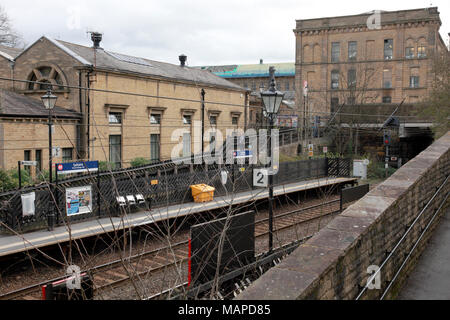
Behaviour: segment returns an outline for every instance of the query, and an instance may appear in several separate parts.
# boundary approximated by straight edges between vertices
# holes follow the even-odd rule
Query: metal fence
[[[11,230],[17,230],[26,231],[47,228],[48,224],[60,225],[83,220],[120,215],[123,210],[147,210],[151,208],[160,207],[189,202],[193,201],[191,194],[190,185],[204,183],[214,187],[216,196],[222,196],[230,193],[246,191],[253,189],[253,170],[256,166],[247,164],[237,165],[189,165],[179,166],[171,164],[119,170],[114,172],[100,172],[89,175],[59,181],[53,185],[43,184],[2,193],[0,195],[0,218],[7,227],[1,227],[0,232]],[[316,178],[344,176],[350,176],[350,159],[330,158],[314,159],[280,163],[278,171],[273,180],[276,185]],[[66,189],[81,186],[91,186],[92,207],[90,212],[69,217],[66,212]],[[139,206],[128,207],[121,209],[116,197],[141,194],[145,201]],[[35,193],[35,208],[34,215],[23,216],[21,194]],[[222,170],[227,171],[228,178],[226,184],[222,184],[221,175]],[[48,220],[54,214],[52,222]]]

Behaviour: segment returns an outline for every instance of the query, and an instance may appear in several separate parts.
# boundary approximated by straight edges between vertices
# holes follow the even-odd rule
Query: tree
[[[435,139],[437,139],[449,130],[450,110],[450,56],[449,51],[445,50],[445,51],[438,53],[433,57],[432,72],[434,77],[432,87],[430,93],[421,103],[422,108],[419,108],[421,116],[427,117],[433,121],[433,130],[435,134]]]
[[[23,40],[19,33],[12,27],[11,22],[6,12],[3,7],[0,6],[0,45],[3,45],[11,47],[17,47],[23,44]]]

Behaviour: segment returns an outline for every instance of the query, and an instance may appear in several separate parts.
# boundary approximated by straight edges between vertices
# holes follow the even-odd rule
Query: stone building
[[[261,59],[259,64],[224,65],[222,66],[203,66],[198,68],[209,71],[217,75],[251,91],[249,99],[249,111],[248,120],[249,126],[256,127],[263,126],[262,105],[262,101],[259,94],[260,90],[267,90],[269,85],[270,76],[269,71],[270,66],[275,67],[275,73],[277,89],[285,93],[284,99],[279,112],[279,116],[280,124],[291,126],[296,126],[298,118],[297,112],[295,108],[295,90],[294,86],[295,76],[295,67],[294,63],[279,63],[267,64]]]
[[[202,89],[205,93],[204,114],[204,143],[205,147],[220,132],[225,139],[226,130],[244,129],[248,102],[247,90],[209,72],[186,66],[186,56],[180,56],[180,66],[108,51],[100,47],[101,34],[93,33],[94,46],[84,46],[60,40],[55,40],[44,36],[17,54],[0,53],[0,75],[17,81],[0,81],[0,87],[20,93],[30,98],[40,99],[50,85],[54,94],[58,96],[57,105],[68,110],[74,111],[82,115],[77,134],[70,140],[75,146],[73,159],[83,159],[109,161],[119,167],[129,166],[132,160],[139,157],[154,161],[170,159],[174,148],[178,147],[177,155],[188,155],[200,151],[202,110]],[[8,162],[3,165],[8,168],[16,164]],[[43,152],[44,159],[49,156]]]
[[[397,104],[404,100],[405,103],[416,103],[429,92],[432,81],[431,66],[433,53],[447,49],[439,33],[441,22],[437,7],[419,9],[394,11],[372,12],[357,15],[297,20],[294,31],[296,39],[295,82],[297,107],[301,110],[309,111],[309,115],[329,115],[330,111],[335,111],[338,104],[367,104],[388,103]],[[307,84],[308,94],[304,96],[303,87]]]
[[[7,169],[17,167],[18,161],[24,160],[29,161],[36,161],[36,166],[25,167],[33,177],[44,169],[48,169],[48,113],[41,101],[4,89],[0,89],[0,168]],[[52,111],[54,127],[52,141],[54,146],[59,146],[59,153],[53,159],[54,163],[72,161],[76,156],[76,147],[73,143],[77,138],[78,128],[81,122],[82,114],[77,112],[56,106]]]

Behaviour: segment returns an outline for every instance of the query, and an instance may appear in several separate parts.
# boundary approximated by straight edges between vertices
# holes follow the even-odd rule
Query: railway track
[[[187,261],[188,257],[188,239],[172,245],[155,249],[129,257],[117,260],[100,265],[84,271],[88,273],[93,277],[94,285],[94,294],[106,290],[110,290],[121,286],[133,280],[142,277],[147,277],[165,268],[169,268]],[[315,220],[339,212],[339,199],[320,204],[275,215],[274,220],[274,232],[278,232],[284,229],[291,228],[297,225]],[[15,299],[32,300],[36,300],[41,299],[41,288],[46,284],[64,279],[67,276],[62,276],[13,291],[0,295],[0,300],[11,300]],[[255,238],[268,235],[268,218],[266,218],[255,221]]]

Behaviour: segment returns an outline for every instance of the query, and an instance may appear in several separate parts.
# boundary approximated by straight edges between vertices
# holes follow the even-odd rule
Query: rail
[[[378,269],[369,277],[367,283],[355,299],[358,300],[362,297],[367,290],[370,284],[376,277],[387,263],[394,255],[399,247],[416,224],[424,213],[425,213],[430,205],[436,197],[441,191],[448,181],[450,176],[448,176],[445,180],[417,216],[409,227],[386,258],[382,263]],[[448,197],[450,192],[447,192],[444,200],[441,204],[439,208],[430,220],[411,250],[403,261],[402,265],[400,267],[397,271],[394,277],[390,282],[380,299],[381,300],[385,297],[394,282],[400,273],[410,256],[417,246],[426,231],[433,221],[437,214],[440,210]]]

